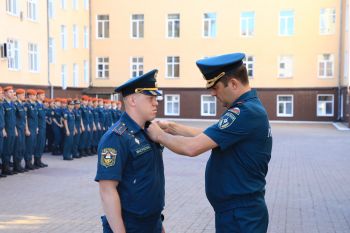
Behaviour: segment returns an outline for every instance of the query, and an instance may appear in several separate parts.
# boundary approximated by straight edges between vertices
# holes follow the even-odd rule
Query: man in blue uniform
[[[1,86],[0,87],[0,158],[2,158],[3,146],[4,133],[6,133],[4,128],[5,126],[5,121],[4,117],[5,113],[3,106],[3,97],[4,99],[3,90]],[[0,173],[0,178],[2,177],[6,177],[6,175],[2,173]]]
[[[155,97],[160,94],[157,90],[155,76],[158,70],[153,70],[143,75],[131,79],[116,89],[116,92],[121,92],[124,98],[126,111],[121,117],[119,121],[108,130],[101,139],[98,148],[98,155],[97,174],[95,180],[99,182],[100,193],[104,210],[107,215],[102,217],[103,227],[103,233],[121,232],[134,233],[162,233],[161,215],[164,205],[164,169],[162,155],[162,147],[149,139],[145,132],[147,123],[156,117],[158,103]]]
[[[60,147],[62,139],[62,130],[63,126],[62,119],[61,99],[60,98],[56,98],[55,101],[55,107],[53,112],[51,112],[52,116],[52,125],[51,125],[53,133],[53,140],[52,151],[52,155],[57,155],[61,154],[60,149]]]
[[[42,162],[42,156],[45,148],[46,138],[46,110],[44,107],[43,101],[45,100],[45,91],[40,89],[38,90],[37,91],[37,100],[38,120],[38,129],[37,142],[34,155],[34,165],[37,167],[48,167],[48,165]]]
[[[72,154],[73,150],[73,146],[75,131],[76,133],[75,126],[75,115],[73,111],[74,107],[74,100],[73,102],[72,100],[68,102],[68,108],[64,110],[63,117],[64,127],[65,131],[65,135],[63,147],[63,160],[73,160]]]
[[[10,161],[11,157],[14,153],[15,139],[18,134],[17,135],[16,122],[16,109],[14,103],[13,104],[14,94],[15,94],[12,86],[8,86],[4,88],[5,98],[4,102],[3,103],[4,113],[5,111],[4,118],[5,127],[4,136],[3,148],[2,159],[2,174],[5,175],[12,175],[17,173],[18,172],[13,172],[10,168]]]
[[[72,155],[73,153],[73,158],[81,158],[80,154],[78,153],[78,149],[81,135],[82,129],[82,120],[80,106],[80,100],[76,99],[74,101],[74,105],[75,107],[73,111],[74,112],[75,120],[75,133],[73,143],[73,150]]]
[[[239,53],[235,53],[200,60],[196,63],[207,82],[206,88],[211,90],[211,95],[216,97],[227,109],[220,118],[219,122],[204,130],[173,123],[165,123],[151,124],[148,131],[151,138],[177,153],[188,156],[196,156],[211,149],[213,150],[207,164],[205,178],[206,195],[215,212],[216,233],[266,233],[268,225],[268,212],[264,198],[266,181],[265,180],[271,155],[272,143],[271,131],[267,114],[255,91],[250,89],[246,67],[242,61],[246,55]]]
[[[80,155],[83,156],[88,156],[87,150],[88,145],[88,141],[90,132],[92,129],[90,129],[90,124],[89,120],[90,120],[89,114],[88,103],[89,97],[85,95],[83,96],[82,97],[82,102],[81,106],[82,120],[83,124],[79,147]]]

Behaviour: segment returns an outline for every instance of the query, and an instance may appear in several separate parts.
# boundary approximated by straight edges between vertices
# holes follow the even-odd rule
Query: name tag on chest
[[[148,144],[141,146],[140,147],[135,150],[137,151],[135,151],[137,156],[141,155],[148,152],[152,150],[151,146]]]

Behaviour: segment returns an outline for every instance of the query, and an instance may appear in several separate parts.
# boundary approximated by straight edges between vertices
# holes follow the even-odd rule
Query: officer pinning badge
[[[115,165],[117,152],[114,148],[104,148],[101,153],[101,165],[107,168]]]
[[[237,115],[238,117],[240,114],[240,109],[237,107],[233,107],[235,108],[231,108],[227,111],[229,111]]]
[[[218,123],[218,127],[221,129],[224,129],[230,126],[236,119],[235,115],[230,112],[227,112],[220,120]]]

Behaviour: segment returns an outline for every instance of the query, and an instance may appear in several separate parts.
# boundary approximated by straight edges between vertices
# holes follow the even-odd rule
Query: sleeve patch
[[[221,129],[225,129],[231,125],[236,119],[236,116],[232,113],[230,112],[226,112],[228,113],[225,113],[218,123],[218,127]]]
[[[100,160],[101,165],[107,168],[115,165],[116,160],[117,152],[114,148],[103,148],[101,154],[101,162]]]
[[[240,114],[240,109],[237,107],[233,107],[235,108],[231,108],[227,111],[229,111],[237,115],[238,117]]]

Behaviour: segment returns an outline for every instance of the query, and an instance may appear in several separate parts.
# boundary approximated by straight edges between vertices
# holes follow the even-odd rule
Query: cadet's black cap
[[[210,88],[214,86],[219,80],[222,77],[226,74],[226,72],[233,70],[239,67],[243,64],[243,59],[245,58],[245,54],[241,53],[233,53],[231,54],[227,54],[208,58],[199,60],[196,63],[198,67],[202,73],[204,78],[207,81],[206,88]]]
[[[124,97],[131,94],[140,93],[147,95],[156,96],[160,96],[161,94],[158,90],[156,83],[156,75],[158,71],[158,70],[154,69],[154,70],[140,76],[129,79],[129,80],[120,86],[115,89],[115,92],[121,93],[123,97]]]

